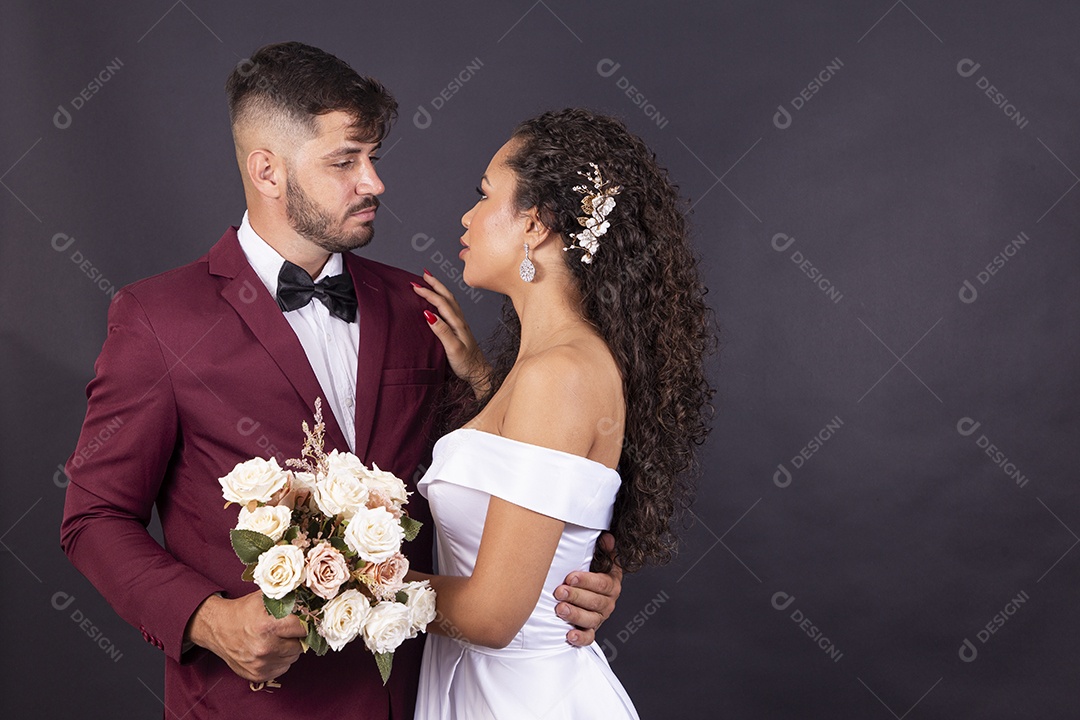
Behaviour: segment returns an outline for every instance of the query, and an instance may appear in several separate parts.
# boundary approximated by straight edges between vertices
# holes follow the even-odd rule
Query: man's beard
[[[286,213],[288,221],[293,230],[310,242],[331,253],[345,252],[363,247],[373,239],[374,228],[371,222],[361,224],[356,230],[348,232],[341,227],[343,223],[335,220],[328,212],[321,208],[308,196],[298,182],[288,182],[286,189]],[[370,209],[377,209],[380,203],[376,196],[369,196],[348,210],[347,215]]]

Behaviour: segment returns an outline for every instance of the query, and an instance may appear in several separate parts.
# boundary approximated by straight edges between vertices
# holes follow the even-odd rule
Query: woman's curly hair
[[[605,340],[622,374],[626,408],[625,435],[619,466],[622,483],[616,499],[611,530],[615,538],[615,560],[626,572],[669,561],[677,544],[672,525],[677,512],[690,504],[696,467],[695,449],[708,435],[713,389],[706,376],[704,361],[716,342],[715,324],[688,239],[683,201],[653,152],[619,120],[580,108],[545,113],[518,126],[512,136],[517,142],[506,164],[516,174],[515,206],[522,211],[535,207],[542,222],[570,245],[570,235],[581,231],[582,194],[573,188],[588,183],[577,173],[590,171],[589,162],[598,165],[604,180],[622,187],[592,264],[581,263],[582,249],[572,248],[563,254],[580,292],[582,313]],[[488,395],[467,411],[475,415],[500,387],[517,358],[521,323],[508,300],[489,353],[494,369]],[[598,548],[592,566],[603,571],[610,569],[611,558]]]

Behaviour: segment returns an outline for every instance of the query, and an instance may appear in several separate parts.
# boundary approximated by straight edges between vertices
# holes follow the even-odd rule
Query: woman
[[[707,431],[704,416],[712,391],[703,373],[703,357],[713,336],[677,193],[645,144],[614,119],[572,108],[523,122],[489,164],[478,189],[480,200],[462,219],[464,278],[469,285],[503,293],[508,298],[493,368],[477,359],[458,306],[442,284],[425,274],[429,288],[416,288],[441,314],[427,316],[459,375],[470,376],[478,400],[464,411],[469,422],[438,440],[431,466],[417,487],[429,501],[437,525],[439,576],[427,576],[437,591],[439,619],[429,627],[416,718],[637,717],[633,706],[596,644],[577,649],[564,641],[568,626],[555,617],[553,591],[570,570],[609,567],[613,557],[595,548],[598,534],[610,526],[615,537],[614,560],[627,571],[668,560],[675,544],[670,526],[674,512],[688,497],[687,476]]]

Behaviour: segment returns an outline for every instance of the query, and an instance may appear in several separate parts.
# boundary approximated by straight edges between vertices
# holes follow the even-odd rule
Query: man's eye
[[[487,199],[487,197],[480,187],[476,187],[475,189],[481,200],[486,199]]]
[[[373,155],[369,157],[369,158],[373,164],[377,163],[381,158],[380,156]]]
[[[343,168],[349,167],[353,164],[353,160],[350,159],[334,164],[334,167]]]

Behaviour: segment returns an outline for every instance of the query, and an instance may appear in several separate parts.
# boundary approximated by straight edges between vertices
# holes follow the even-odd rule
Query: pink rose
[[[402,514],[401,508],[393,499],[390,494],[381,489],[371,489],[369,492],[366,507],[370,509],[374,509],[378,507],[382,507],[392,514],[396,518],[400,518]]]
[[[307,554],[307,560],[304,569],[304,584],[315,594],[329,601],[337,595],[342,584],[349,580],[349,568],[343,555],[328,543],[323,542],[310,549]]]
[[[402,589],[404,585],[404,578],[409,568],[409,561],[403,554],[398,553],[382,563],[369,563],[362,569],[363,579],[377,597],[381,599],[392,599],[398,590]]]
[[[304,505],[311,494],[310,488],[303,482],[298,479],[296,473],[290,472],[287,484],[276,493],[267,504],[274,506],[288,507],[291,510]]]

